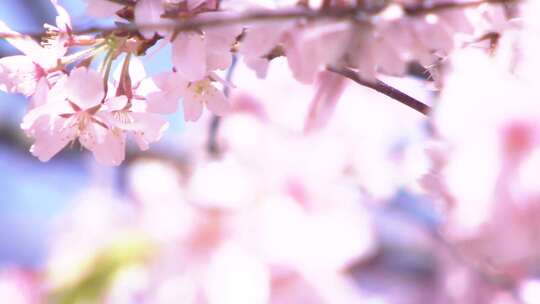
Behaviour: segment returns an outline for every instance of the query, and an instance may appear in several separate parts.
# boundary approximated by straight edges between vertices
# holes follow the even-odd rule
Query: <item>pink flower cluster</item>
[[[28,36],[14,31],[0,22],[0,34],[23,54],[0,59],[0,90],[22,94],[30,98],[29,108],[21,127],[35,142],[30,151],[42,161],[47,161],[72,142],[78,140],[82,146],[91,151],[99,163],[118,165],[125,159],[126,137],[132,137],[142,150],[161,138],[168,125],[162,115],[175,112],[181,100],[185,121],[196,121],[202,116],[204,106],[218,116],[226,114],[231,108],[221,87],[234,88],[233,84],[221,77],[219,73],[231,67],[233,53],[237,53],[261,77],[266,77],[269,61],[279,56],[286,56],[290,68],[298,81],[309,84],[318,79],[329,84],[320,86],[321,93],[313,100],[313,110],[306,124],[306,131],[320,125],[332,111],[346,84],[341,76],[326,77],[324,70],[327,66],[352,68],[368,81],[372,81],[379,73],[403,76],[410,62],[419,62],[436,74],[433,65],[449,54],[457,44],[459,33],[483,34],[475,29],[474,24],[495,24],[491,17],[500,7],[492,5],[467,11],[455,1],[456,8],[430,10],[438,5],[443,7],[449,3],[436,1],[425,4],[412,1],[301,1],[286,4],[270,4],[266,7],[244,0],[222,2],[213,0],[150,0],[126,1],[88,0],[87,12],[90,16],[119,18],[117,31],[81,35],[73,28],[69,15],[56,0],[51,0],[58,14],[56,25],[45,25],[46,32],[40,44]],[[172,66],[169,72],[147,76],[137,58],[157,42],[161,48],[169,42],[172,46]],[[120,67],[118,72],[110,74],[114,62]],[[340,12],[351,18],[330,17]],[[186,22],[194,26],[182,29]],[[100,59],[99,70],[93,68]]]

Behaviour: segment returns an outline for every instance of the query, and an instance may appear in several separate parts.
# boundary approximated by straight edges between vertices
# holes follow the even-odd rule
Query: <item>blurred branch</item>
[[[377,79],[370,81],[363,78],[355,71],[349,68],[328,67],[327,69],[332,72],[336,73],[348,78],[361,85],[372,89],[377,91],[409,107],[417,111],[422,114],[427,115],[430,113],[431,109],[429,106],[399,90]]]
[[[336,20],[347,19],[364,20],[368,21],[372,15],[376,15],[379,11],[374,12],[368,11],[364,8],[360,7],[316,9],[311,9],[303,7],[297,7],[293,8],[289,8],[269,10],[253,10],[243,13],[226,16],[209,16],[202,18],[183,20],[178,20],[171,24],[165,24],[161,23],[155,24],[137,24],[133,23],[125,24],[116,24],[112,26],[98,26],[72,32],[76,35],[80,35],[96,33],[108,34],[119,30],[123,32],[136,32],[142,29],[168,29],[176,31],[187,31],[213,27],[269,21],[281,21],[299,19],[332,19]],[[497,4],[517,3],[522,0],[479,0],[467,2],[445,2],[432,5],[403,6],[403,11],[410,16],[414,16],[437,12],[443,10],[475,7],[486,3]],[[15,38],[25,36],[7,33],[1,33],[0,37],[7,38]],[[26,36],[40,37],[42,33],[27,33]]]
[[[221,117],[214,115],[211,120],[208,139],[207,148],[208,153],[213,156],[219,156],[220,152],[219,146],[217,141],[217,137],[221,121]],[[233,74],[238,60],[237,55],[233,55],[232,62],[227,72],[226,79],[227,83],[231,83]],[[226,97],[229,97],[230,90],[229,86],[225,84],[223,88],[223,92]]]
[[[454,2],[450,1],[444,2],[437,2],[431,5],[427,5],[424,3],[418,5],[408,6],[404,6],[404,12],[408,15],[412,16],[425,14],[434,13],[445,10],[452,9],[460,9],[473,8],[483,4],[502,4],[517,3],[522,1],[520,0],[475,0],[477,1],[461,2]]]

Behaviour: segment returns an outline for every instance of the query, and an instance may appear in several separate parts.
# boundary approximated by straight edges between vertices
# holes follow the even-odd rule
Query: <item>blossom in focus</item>
[[[47,44],[44,48],[39,43],[29,36],[23,35],[10,29],[6,24],[0,21],[0,34],[9,36],[6,40],[25,55],[6,56],[0,59],[0,90],[11,93],[20,93],[26,96],[31,96],[35,92],[37,84],[41,78],[46,78],[52,69],[56,67],[60,58],[67,52],[65,36],[70,29],[70,22],[69,17],[63,8],[53,1],[53,3],[59,13],[57,20],[58,29],[48,25],[49,31],[57,31],[54,33],[50,33],[51,37],[47,39]]]
[[[101,103],[105,96],[103,83],[99,74],[86,68],[77,68],[54,85],[49,92],[45,103],[31,110],[25,117],[21,126],[27,133],[36,140],[31,149],[31,153],[43,161],[49,160],[70,142],[76,139],[86,148],[93,152],[98,161],[108,164],[118,164],[123,160],[125,141],[121,135],[110,130],[99,112],[101,107]]]
[[[223,92],[217,89],[213,84],[214,80],[209,77],[196,81],[191,82],[186,79],[177,72],[166,73],[155,76],[153,80],[160,89],[159,91],[148,94],[148,111],[158,113],[171,113],[177,110],[179,99],[182,98],[185,121],[195,121],[199,119],[202,114],[203,107],[206,107],[213,113],[220,116],[226,114],[229,108],[227,99]]]

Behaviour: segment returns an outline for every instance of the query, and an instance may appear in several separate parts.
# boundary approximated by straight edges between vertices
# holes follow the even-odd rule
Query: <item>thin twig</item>
[[[353,70],[348,68],[344,68],[328,67],[327,70],[341,75],[348,78],[361,85],[370,88],[379,92],[411,108],[425,115],[429,114],[431,110],[429,106],[401,91],[377,79],[373,81],[369,81],[361,77],[357,72]]]
[[[217,137],[219,129],[221,122],[221,117],[217,116],[218,115],[213,115],[210,123],[208,139],[207,148],[208,153],[213,156],[218,156],[221,152],[217,141]],[[232,82],[232,77],[238,60],[237,55],[234,55],[232,62],[227,72],[226,79],[227,82],[230,83]],[[223,92],[226,97],[229,97],[230,89],[229,85],[224,85]]]
[[[483,4],[501,4],[516,3],[522,0],[476,0],[478,1],[460,2],[450,2],[452,1],[444,2],[439,2],[435,4],[431,5],[427,5],[423,4],[412,6],[404,6],[404,12],[408,15],[413,16],[425,14],[434,13],[445,10],[452,9],[460,9],[473,8],[479,6]]]

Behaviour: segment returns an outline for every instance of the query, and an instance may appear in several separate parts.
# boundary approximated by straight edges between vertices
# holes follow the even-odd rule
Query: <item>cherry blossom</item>
[[[48,70],[56,66],[58,57],[50,56],[45,48],[42,47],[30,37],[26,36],[22,38],[16,38],[6,40],[25,55],[19,55],[4,57],[0,59],[0,71],[1,75],[0,79],[2,82],[0,87],[3,91],[13,93],[20,93],[29,96],[35,92],[36,86],[40,78],[46,77]],[[0,33],[11,35],[19,35],[19,33],[13,31],[5,24],[0,21]]]
[[[228,68],[232,61],[231,50],[236,38],[241,32],[241,28],[237,26],[230,26],[217,29],[211,29],[205,30],[203,34],[196,32],[183,32],[178,34],[172,42],[173,52],[173,63],[178,72],[184,76],[188,81],[197,81],[201,80],[211,72],[218,69],[222,70]],[[208,17],[225,16],[226,14],[219,12],[210,12],[201,14],[197,18],[203,20]]]
[[[198,81],[191,82],[186,79],[177,72],[158,75],[153,79],[161,90],[157,92],[153,92],[148,95],[148,111],[158,113],[171,113],[177,110],[178,100],[182,97],[185,121],[195,121],[199,119],[202,114],[203,107],[206,107],[213,113],[220,116],[226,114],[229,108],[226,96],[214,86],[212,77],[207,77]]]
[[[47,161],[72,141],[78,138],[80,142],[84,147],[93,152],[97,160],[104,163],[117,165],[124,159],[124,148],[125,142],[122,136],[109,128],[100,116],[99,112],[104,95],[104,90],[100,75],[96,72],[85,68],[74,69],[65,79],[56,83],[48,94],[46,103],[31,110],[25,117],[22,126],[30,136],[34,137],[36,141],[31,149],[32,153],[43,161]]]
[[[15,93],[20,93],[26,96],[30,96],[35,92],[37,84],[42,78],[49,79],[55,78],[62,68],[62,57],[68,52],[68,48],[73,44],[93,44],[95,39],[88,36],[76,36],[72,34],[72,27],[70,17],[66,10],[58,4],[58,0],[50,0],[55,8],[58,15],[56,18],[56,26],[45,24],[46,33],[42,40],[41,46],[33,38],[16,32],[10,29],[7,25],[0,21],[0,34],[8,35],[7,41],[25,55],[7,56],[0,59],[0,82],[0,89],[6,92]],[[8,37],[13,35],[13,39]]]

